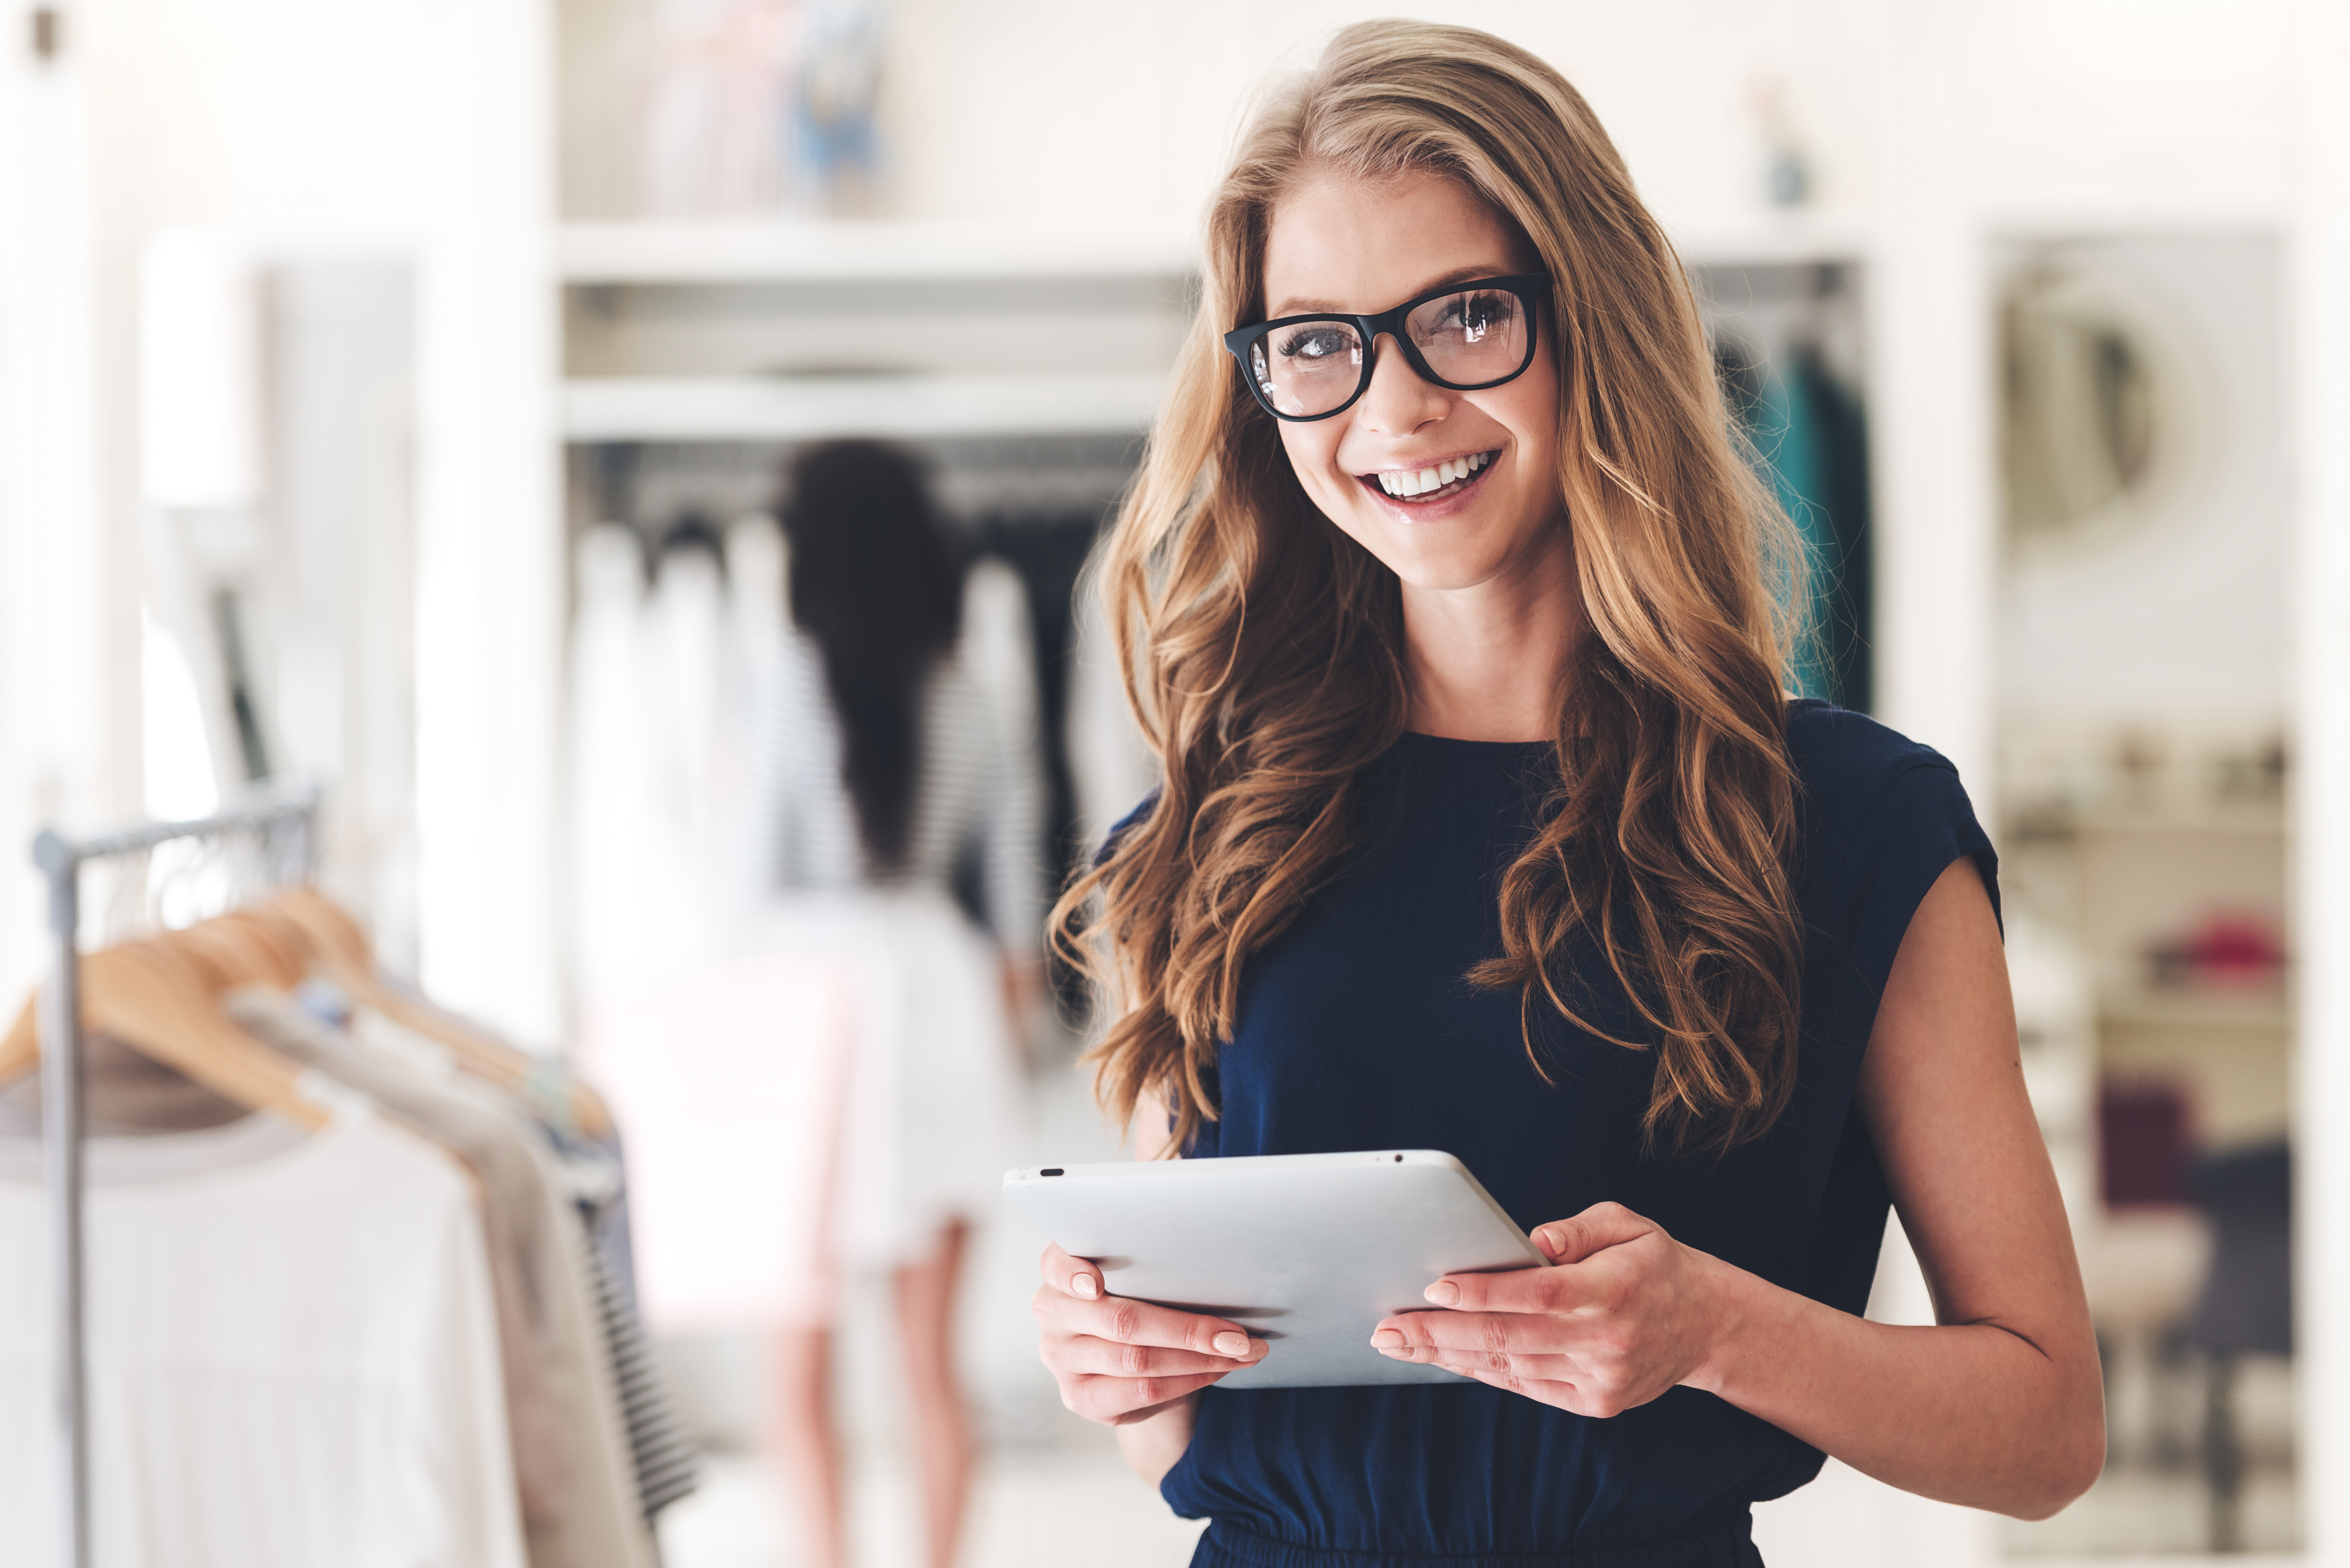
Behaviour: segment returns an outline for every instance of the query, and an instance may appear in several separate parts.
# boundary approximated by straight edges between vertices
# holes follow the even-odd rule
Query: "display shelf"
[[[778,378],[618,378],[569,379],[562,388],[562,429],[568,441],[813,440],[861,435],[888,439],[1049,434],[1141,434],[1155,416],[1166,382],[1158,375],[933,375]]]
[[[2287,817],[2280,806],[2256,806],[2196,813],[2137,813],[2101,812],[2066,815],[2035,815],[2020,816],[2008,823],[2009,834],[2033,839],[2151,836],[2271,839],[2282,837],[2288,830]]]
[[[2193,814],[2095,814],[2076,819],[2073,829],[2083,836],[2151,836],[2242,837],[2278,837],[2287,831],[2284,811],[2278,807],[2255,807]]]
[[[2117,991],[2101,998],[2095,1013],[2101,1023],[2144,1027],[2188,1029],[2281,1031],[2292,1028],[2293,1017],[2288,998],[2272,991],[2241,994],[2205,991],[2161,991],[2149,988]]]
[[[574,285],[661,285],[894,279],[907,281],[1018,278],[1187,276],[1197,267],[1198,243],[1192,236],[1135,231],[935,223],[739,222],[588,223],[567,224],[557,231],[554,254],[560,281]]]

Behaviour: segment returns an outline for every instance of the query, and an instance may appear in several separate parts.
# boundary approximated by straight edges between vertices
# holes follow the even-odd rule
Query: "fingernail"
[[[1555,1256],[1564,1249],[1564,1239],[1558,1232],[1547,1226],[1537,1230],[1533,1238],[1545,1254]]]
[[[1371,1336],[1371,1345],[1383,1351],[1392,1351],[1401,1348],[1405,1343],[1403,1335],[1398,1331],[1390,1329],[1380,1329]]]
[[[1211,1343],[1217,1354],[1234,1358],[1245,1357],[1249,1349],[1249,1338],[1243,1334],[1232,1331],[1225,1331],[1216,1334]]]
[[[1098,1284],[1091,1274],[1081,1274],[1073,1280],[1071,1288],[1074,1293],[1085,1299],[1096,1299],[1098,1294]]]
[[[1427,1287],[1424,1293],[1425,1299],[1433,1304],[1440,1306],[1451,1306],[1456,1303],[1460,1297],[1459,1286],[1449,1281],[1440,1280]]]

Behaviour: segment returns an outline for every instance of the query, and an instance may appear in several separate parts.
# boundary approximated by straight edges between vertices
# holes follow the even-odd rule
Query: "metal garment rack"
[[[56,1356],[55,1425],[60,1458],[58,1562],[65,1568],[90,1568],[90,1527],[83,1244],[84,1147],[79,978],[80,871],[87,864],[145,852],[176,840],[259,833],[271,871],[307,877],[315,853],[317,790],[308,787],[267,793],[241,806],[202,819],[146,824],[76,839],[45,829],[33,841],[33,859],[47,877],[55,965],[38,1007],[43,1104],[43,1153]]]

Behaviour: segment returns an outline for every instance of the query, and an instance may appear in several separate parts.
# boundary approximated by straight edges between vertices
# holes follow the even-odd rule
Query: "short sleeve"
[[[1855,715],[1836,713],[1834,728],[1815,723],[1811,746],[1791,745],[1804,781],[1801,902],[1807,926],[1806,1011],[1828,1043],[1865,1045],[1895,959],[1913,915],[1939,877],[1956,861],[1972,858],[1998,914],[1997,857],[1954,767],[1939,754]]]

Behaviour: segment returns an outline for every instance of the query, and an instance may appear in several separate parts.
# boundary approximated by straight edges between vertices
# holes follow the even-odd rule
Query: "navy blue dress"
[[[1865,1308],[1888,1208],[1887,1184],[1851,1102],[1856,1073],[1892,961],[1912,913],[1942,870],[1971,855],[1996,897],[1993,856],[1953,768],[1939,755],[1858,715],[1805,701],[1790,707],[1787,736],[1801,781],[1800,907],[1807,926],[1798,1083],[1789,1111],[1767,1136],[1721,1160],[1644,1158],[1638,1135],[1654,1060],[1552,1023],[1542,1045],[1555,1084],[1544,1084],[1526,1058],[1517,995],[1473,991],[1462,976],[1499,949],[1497,877],[1530,836],[1551,763],[1548,746],[1405,737],[1366,778],[1360,847],[1344,874],[1247,967],[1235,1033],[1216,1066],[1221,1114],[1188,1152],[1193,1158],[1420,1147],[1453,1152],[1524,1229],[1613,1199],[1659,1223],[1679,1240],[1788,1288],[1855,1314]],[[1457,1385],[1204,1392],[1191,1444],[1160,1486],[1177,1514],[1210,1518],[1194,1568],[1503,1568],[1755,1564],[1748,1508],[1808,1482],[1824,1461],[1817,1449],[1708,1394],[1683,1387],[1607,1420],[1583,1417],[1465,1379]],[[1604,1011],[1612,987],[1596,961],[1586,968]]]

